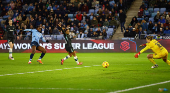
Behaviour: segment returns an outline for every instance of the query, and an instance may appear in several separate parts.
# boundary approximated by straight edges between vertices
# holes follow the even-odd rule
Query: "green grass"
[[[79,60],[83,62],[83,65],[77,65],[73,57],[65,61],[64,65],[60,65],[60,59],[65,57],[68,54],[64,53],[47,53],[43,59],[43,65],[37,63],[36,61],[39,57],[41,53],[36,53],[33,59],[32,64],[27,64],[29,57],[30,53],[12,53],[15,59],[14,61],[7,59],[9,53],[0,53],[0,74],[5,76],[0,76],[0,93],[58,93],[104,93],[116,91],[150,84],[157,83],[170,80],[170,67],[166,64],[160,59],[155,60],[159,67],[155,69],[151,69],[152,64],[146,57],[148,53],[144,53],[140,55],[138,59],[134,59],[134,53],[77,53]],[[166,88],[170,90],[170,82],[165,84],[157,85],[125,92],[123,93],[158,93],[158,88]],[[94,65],[101,65],[103,61],[108,61],[110,65],[108,68],[104,68],[101,66],[92,66]],[[44,71],[46,72],[36,72],[37,71]],[[26,73],[27,72],[34,72],[36,73]],[[81,67],[83,68],[73,68],[75,67]],[[15,74],[17,73],[23,73],[25,74]],[[54,70],[55,69],[61,69],[63,70]],[[6,74],[14,74],[12,75],[5,75]],[[84,67],[85,66],[90,66],[92,67]],[[65,68],[72,68],[70,69],[64,69]],[[53,71],[45,71],[46,70],[51,70]],[[50,89],[54,87],[56,89]],[[164,92],[167,93],[169,92]]]

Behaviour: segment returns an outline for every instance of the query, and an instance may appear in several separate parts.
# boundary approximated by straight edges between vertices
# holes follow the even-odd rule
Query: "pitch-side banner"
[[[137,52],[141,50],[143,48],[138,48],[139,45],[142,44],[146,43],[146,40],[137,40],[133,41],[129,40],[73,40],[72,43],[72,45],[75,51],[81,53],[91,53],[95,52],[95,53],[99,52],[103,53],[110,52]],[[53,40],[49,42],[51,43],[44,43],[40,41],[40,46],[44,47],[47,51],[47,53],[66,53],[65,48],[65,41],[63,40]],[[13,52],[26,53],[31,53],[31,47],[30,45],[31,41],[29,40],[19,40],[14,42]],[[0,51],[1,53],[5,53],[9,52],[9,43],[8,45],[7,40],[0,40]],[[164,46],[170,51],[170,40],[161,40],[160,43]],[[145,51],[148,52],[152,52],[150,51]]]

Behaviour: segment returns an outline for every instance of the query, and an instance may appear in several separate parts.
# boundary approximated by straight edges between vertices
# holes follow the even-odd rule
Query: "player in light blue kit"
[[[40,57],[37,61],[38,62],[40,63],[38,64],[43,64],[41,60],[44,56],[46,52],[46,50],[42,47],[39,45],[39,42],[40,38],[43,42],[47,42],[48,44],[49,41],[44,39],[42,33],[40,33],[41,31],[41,29],[38,25],[37,29],[26,29],[23,31],[31,31],[32,33],[32,43],[31,41],[32,52],[30,56],[30,60],[29,60],[28,64],[31,64],[32,59],[36,51],[37,50],[42,52],[41,56]]]

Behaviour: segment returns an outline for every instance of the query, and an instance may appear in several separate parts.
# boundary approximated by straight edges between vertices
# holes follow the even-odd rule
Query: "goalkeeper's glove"
[[[146,44],[143,44],[138,47],[141,47],[146,46]]]
[[[46,40],[47,43],[49,43],[49,40]]]
[[[133,57],[137,58],[138,58],[138,57],[140,54],[140,52],[134,55],[136,56]]]

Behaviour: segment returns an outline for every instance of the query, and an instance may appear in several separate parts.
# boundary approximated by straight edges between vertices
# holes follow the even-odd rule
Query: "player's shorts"
[[[166,59],[167,59],[168,55],[168,51],[166,49],[161,52],[157,54],[153,54],[153,58],[156,59],[161,59],[159,58]]]
[[[72,46],[65,45],[65,47],[66,51],[70,53],[74,52],[74,50]]]
[[[14,39],[15,38],[11,37],[7,39],[9,44],[9,42],[10,42],[14,43]]]
[[[31,47],[34,46],[39,47],[37,46],[41,46],[35,41],[31,42]]]

